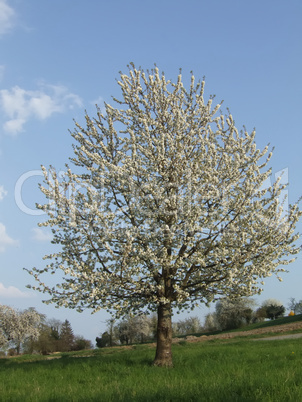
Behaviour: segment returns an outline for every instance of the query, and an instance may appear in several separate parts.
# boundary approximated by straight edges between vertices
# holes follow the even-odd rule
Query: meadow
[[[229,340],[220,340],[192,343],[182,342],[173,346],[174,368],[170,369],[151,366],[154,355],[154,348],[149,345],[138,345],[131,348],[125,347],[106,348],[98,350],[75,352],[46,356],[33,356],[25,355],[17,357],[0,359],[0,401],[102,401],[106,402],[129,401],[157,401],[162,402],[175,401],[251,401],[279,402],[284,401],[302,401],[302,358],[301,339],[277,340],[271,341],[236,338]]]

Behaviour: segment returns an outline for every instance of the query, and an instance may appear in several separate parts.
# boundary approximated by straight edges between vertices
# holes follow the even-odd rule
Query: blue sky
[[[120,96],[119,88],[115,81],[120,70],[125,71],[128,63],[132,61],[145,69],[152,68],[155,62],[168,78],[176,79],[180,66],[183,70],[184,81],[188,80],[192,69],[196,77],[206,77],[206,94],[216,94],[217,101],[224,100],[224,108],[229,107],[238,127],[246,126],[249,132],[256,126],[256,144],[261,148],[269,143],[276,148],[271,163],[274,174],[286,168],[290,184],[288,190],[289,202],[294,203],[302,193],[301,177],[302,167],[301,148],[302,142],[301,109],[302,103],[302,2],[298,0],[281,1],[261,0],[248,1],[222,0],[155,0],[148,2],[133,0],[126,1],[78,0],[0,0],[0,303],[23,309],[32,306],[51,317],[70,320],[76,334],[81,334],[92,340],[105,329],[105,321],[109,316],[102,312],[91,316],[89,311],[82,314],[41,304],[42,295],[30,292],[25,286],[33,280],[22,268],[43,267],[43,255],[52,250],[48,231],[38,228],[37,224],[44,217],[35,215],[34,202],[44,203],[37,186],[42,178],[39,173],[41,164],[62,169],[72,154],[72,140],[68,131],[74,127],[73,119],[83,122],[85,108],[92,116],[95,111],[94,103],[111,102],[111,96]],[[275,278],[267,278],[264,292],[257,300],[277,298],[287,305],[290,297],[302,299],[302,256],[291,265],[289,274],[284,274],[282,284]],[[191,313],[202,318],[208,311],[204,306]]]

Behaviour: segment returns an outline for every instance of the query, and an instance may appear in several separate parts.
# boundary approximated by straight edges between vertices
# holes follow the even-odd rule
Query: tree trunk
[[[158,312],[157,335],[157,346],[155,359],[153,364],[156,366],[171,367],[173,366],[172,359],[172,348],[171,350],[172,342],[172,309],[171,304],[160,304],[158,307]]]

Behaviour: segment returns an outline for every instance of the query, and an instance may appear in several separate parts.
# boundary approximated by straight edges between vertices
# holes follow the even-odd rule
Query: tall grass
[[[182,401],[263,401],[267,402],[302,401],[302,376],[301,365],[302,361],[301,340],[259,341],[255,342],[251,340],[213,341],[191,344],[173,345],[174,369],[157,368],[151,365],[155,350],[146,345],[131,350],[124,348],[116,348],[93,351],[87,358],[82,354],[65,354],[60,358],[49,360],[40,357],[22,356],[18,358],[0,359],[0,401],[103,401],[145,401],[173,402]]]

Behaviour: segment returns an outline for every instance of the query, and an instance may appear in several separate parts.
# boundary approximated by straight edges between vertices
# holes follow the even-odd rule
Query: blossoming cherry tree
[[[295,233],[296,224],[301,214],[296,203],[285,211],[279,198],[284,186],[278,181],[265,188],[263,184],[272,172],[266,167],[271,157],[267,147],[263,150],[256,149],[255,132],[238,131],[231,114],[219,114],[220,104],[212,107],[213,97],[204,100],[204,81],[196,83],[192,74],[189,89],[185,89],[180,72],[176,82],[168,81],[156,66],[152,71],[145,72],[131,64],[127,75],[120,73],[121,100],[115,99],[116,108],[106,103],[103,110],[98,108],[95,120],[87,115],[85,126],[77,123],[72,136],[74,140],[74,155],[64,174],[58,175],[54,168],[43,168],[45,183],[41,188],[49,202],[37,206],[48,214],[48,219],[40,226],[50,226],[53,231],[53,243],[59,246],[59,250],[45,257],[51,261],[42,269],[35,268],[29,271],[39,283],[32,288],[50,294],[49,301],[57,305],[78,309],[91,308],[93,312],[104,309],[119,316],[129,313],[158,311],[156,366],[172,366],[172,309],[194,308],[197,304],[210,302],[222,296],[238,297],[260,293],[260,279],[285,270],[281,266],[288,264],[300,248],[294,244],[299,235]],[[43,284],[41,277],[46,273],[56,274],[59,282],[53,286]]]

